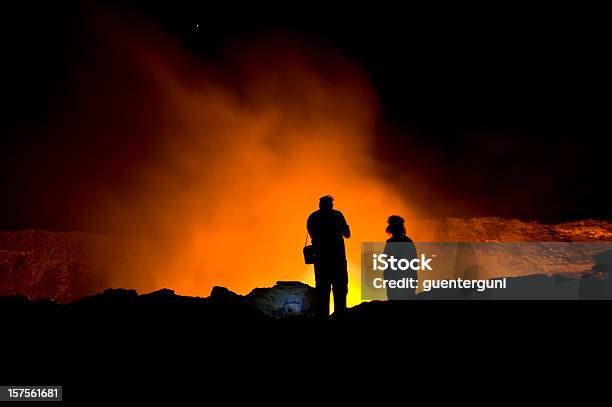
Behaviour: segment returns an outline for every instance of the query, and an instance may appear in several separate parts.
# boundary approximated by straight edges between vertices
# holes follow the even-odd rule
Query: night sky
[[[610,219],[609,190],[610,82],[609,42],[610,28],[603,12],[595,10],[514,8],[428,8],[375,3],[365,6],[317,4],[305,1],[301,6],[213,6],[176,1],[162,3],[150,2],[115,3],[31,2],[2,10],[2,110],[0,152],[0,230],[35,228],[71,230],[83,227],[72,214],[83,210],[90,198],[83,166],[98,165],[98,182],[111,187],[121,160],[133,147],[112,139],[94,139],[48,126],[70,112],[66,107],[75,102],[64,92],[81,70],[106,64],[82,39],[87,34],[89,18],[103,8],[121,16],[134,16],[151,24],[195,53],[213,61],[227,44],[244,41],[262,33],[285,32],[333,47],[346,55],[369,76],[378,94],[382,110],[375,153],[388,177],[409,200],[412,192],[401,188],[403,176],[422,177],[432,194],[414,194],[420,205],[429,207],[432,216],[496,216],[553,222],[589,218]]]

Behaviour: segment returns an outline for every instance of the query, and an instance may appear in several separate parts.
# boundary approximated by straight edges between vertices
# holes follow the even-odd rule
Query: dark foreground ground
[[[9,384],[60,384],[64,386],[64,400],[81,406],[101,401],[119,405],[121,401],[155,400],[163,405],[174,405],[186,396],[202,403],[220,396],[223,403],[253,402],[255,398],[280,400],[279,390],[291,392],[300,399],[324,388],[334,388],[358,397],[377,394],[379,387],[414,384],[419,380],[435,387],[450,377],[454,383],[469,377],[473,386],[504,386],[508,375],[529,385],[545,380],[538,372],[545,367],[561,375],[582,367],[569,367],[570,363],[593,363],[605,368],[611,345],[609,327],[612,305],[604,301],[461,301],[371,302],[352,308],[342,319],[334,316],[328,321],[317,321],[306,315],[282,318],[274,318],[225,292],[206,298],[180,297],[166,290],[142,296],[127,290],[111,290],[67,305],[44,301],[29,301],[22,297],[0,298],[0,314],[2,318],[2,382]],[[592,370],[582,374],[596,376]]]

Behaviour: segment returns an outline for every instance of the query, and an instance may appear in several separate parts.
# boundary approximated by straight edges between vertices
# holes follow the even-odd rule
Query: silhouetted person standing
[[[392,236],[386,242],[384,252],[388,257],[393,256],[397,259],[405,259],[409,261],[417,257],[416,247],[411,239],[406,234],[405,221],[401,216],[393,215],[388,218],[388,225],[385,231]],[[403,288],[387,288],[387,294],[388,300],[407,300],[416,299],[415,288],[405,287]],[[387,280],[394,280],[407,279],[411,278],[416,282],[418,278],[416,271],[410,269],[406,270],[386,270],[383,277]]]
[[[317,300],[317,317],[326,319],[329,315],[329,302],[330,292],[333,288],[335,314],[342,314],[346,309],[346,298],[348,291],[348,277],[344,238],[350,238],[350,229],[342,213],[333,209],[333,197],[328,195],[320,198],[319,205],[320,209],[312,213],[307,220],[307,229],[311,237],[316,256],[314,267],[315,273]]]

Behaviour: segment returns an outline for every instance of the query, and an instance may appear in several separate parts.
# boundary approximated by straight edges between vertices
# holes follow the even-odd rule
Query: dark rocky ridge
[[[108,288],[103,292],[90,296],[83,297],[67,304],[61,304],[51,299],[31,300],[23,295],[19,295],[0,297],[0,310],[9,314],[16,311],[27,309],[57,312],[96,314],[136,312],[139,316],[143,317],[167,314],[176,316],[180,314],[197,316],[197,320],[224,320],[257,321],[293,318],[308,318],[314,316],[315,298],[314,288],[300,282],[286,281],[279,281],[272,287],[255,289],[245,296],[239,295],[223,287],[214,286],[209,297],[195,297],[176,295],[173,290],[166,288],[149,293],[139,295],[136,290]]]

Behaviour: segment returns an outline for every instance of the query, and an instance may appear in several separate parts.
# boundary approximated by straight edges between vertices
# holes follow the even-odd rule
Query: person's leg
[[[334,305],[334,312],[337,316],[343,314],[346,309],[346,299],[348,292],[348,280],[347,263],[345,259],[344,261],[337,265],[336,269],[334,271],[333,287]]]
[[[314,267],[315,269],[315,280],[316,284],[315,288],[316,294],[316,316],[320,319],[327,319],[329,315],[329,306],[331,286],[331,279],[329,278],[330,274],[328,268],[321,264],[315,263]]]

